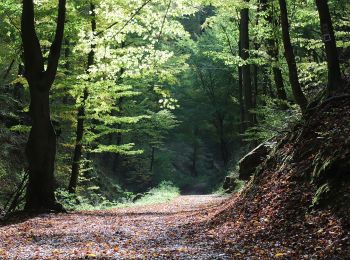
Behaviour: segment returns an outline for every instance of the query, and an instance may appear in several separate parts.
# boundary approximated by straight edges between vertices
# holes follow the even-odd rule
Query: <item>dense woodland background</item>
[[[210,193],[219,189],[226,175],[237,176],[237,162],[244,154],[261,142],[274,140],[304,120],[304,116],[322,100],[336,95],[346,89],[350,58],[350,4],[348,0],[315,1],[263,0],[240,1],[162,0],[94,0],[58,1],[36,0],[34,21],[32,1],[2,0],[0,4],[0,119],[0,208],[5,210],[25,207],[29,209],[48,208],[58,210],[53,206],[55,189],[57,199],[66,209],[108,207],[138,198],[139,194],[158,186],[162,189],[177,188],[183,193]],[[28,183],[26,199],[20,200]],[[43,201],[39,201],[39,197],[48,197]],[[55,130],[51,129],[50,117]]]

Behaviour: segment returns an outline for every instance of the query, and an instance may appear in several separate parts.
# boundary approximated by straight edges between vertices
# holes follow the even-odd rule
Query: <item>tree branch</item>
[[[33,0],[23,0],[22,14],[21,23],[21,30],[22,34],[21,35],[23,44],[25,67],[25,76],[29,81],[32,80],[44,71],[44,61],[39,41],[35,30],[34,13],[34,5]]]
[[[4,80],[6,80],[9,74],[10,73],[13,66],[15,62],[15,58],[14,60],[13,58],[10,64],[7,68],[2,78]]]
[[[131,16],[124,24],[122,27],[115,35],[119,34],[133,19],[136,15],[138,15],[143,8],[149,3],[153,0],[147,0],[137,9],[136,10]],[[102,34],[106,31],[110,29],[119,23],[119,21],[116,21],[108,26],[108,27],[103,30],[102,30],[95,34],[95,36],[98,36]]]
[[[233,56],[237,56],[236,55],[234,52],[233,47],[231,43],[231,41],[225,27],[222,25],[220,25],[224,33],[227,40],[230,51]]]
[[[57,71],[58,64],[61,50],[64,33],[64,29],[66,12],[66,0],[59,0],[58,9],[58,14],[57,23],[54,41],[52,43],[49,54],[48,59],[48,64],[46,72],[47,79],[51,83],[54,81]]]

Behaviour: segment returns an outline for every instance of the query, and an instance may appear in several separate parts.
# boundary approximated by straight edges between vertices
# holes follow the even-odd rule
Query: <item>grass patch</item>
[[[178,187],[174,186],[173,182],[166,181],[162,181],[158,186],[151,189],[147,192],[143,194],[134,194],[130,192],[125,192],[123,196],[117,200],[109,200],[102,195],[96,193],[93,196],[89,195],[89,197],[73,194],[68,193],[68,191],[61,189],[56,192],[56,196],[59,202],[69,211],[102,210],[117,208],[123,208],[128,207],[150,205],[168,202],[174,199],[180,195],[180,191]],[[136,200],[134,199],[140,197],[140,198]]]
[[[172,200],[179,196],[180,195],[180,191],[178,187],[174,186],[175,185],[171,182],[167,181],[162,181],[157,187],[153,188],[143,196],[134,203],[132,204],[135,205],[149,205],[167,202]]]

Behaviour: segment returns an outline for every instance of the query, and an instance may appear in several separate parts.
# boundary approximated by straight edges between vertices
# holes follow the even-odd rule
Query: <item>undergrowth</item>
[[[56,191],[56,196],[58,201],[64,206],[66,210],[70,211],[93,210],[100,210],[118,208],[137,206],[149,205],[167,202],[172,200],[180,195],[180,191],[178,187],[174,186],[173,182],[165,181],[159,184],[158,186],[151,189],[147,192],[142,194],[134,194],[134,193],[125,191],[117,200],[109,200],[104,196],[98,193],[91,194],[87,195],[71,194],[65,189],[60,189]]]
[[[180,195],[180,191],[178,187],[174,186],[175,185],[171,182],[167,181],[162,181],[157,187],[153,188],[142,197],[133,204],[136,205],[148,205],[161,203],[170,201],[179,196]]]

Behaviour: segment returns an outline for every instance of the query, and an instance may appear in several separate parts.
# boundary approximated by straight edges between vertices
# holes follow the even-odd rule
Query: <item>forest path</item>
[[[86,211],[67,214],[44,214],[21,223],[0,227],[0,259],[128,259],[227,259],[226,253],[218,251],[213,240],[206,236],[204,232],[192,231],[191,229],[207,218],[208,213],[218,207],[225,198],[214,195],[188,195],[179,197],[170,202],[147,206],[141,206],[99,211]]]

